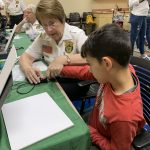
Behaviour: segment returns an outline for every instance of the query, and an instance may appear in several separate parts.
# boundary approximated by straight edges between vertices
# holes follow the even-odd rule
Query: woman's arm
[[[34,60],[36,59],[34,58],[27,53],[25,53],[27,52],[23,53],[20,57],[19,61],[21,68],[25,74],[25,75],[31,84],[33,83],[35,84],[40,83],[40,78],[44,77],[43,76],[41,72],[38,68],[34,68],[32,65]]]
[[[18,33],[22,31],[22,29],[23,25],[27,22],[25,17],[17,26],[15,32]]]

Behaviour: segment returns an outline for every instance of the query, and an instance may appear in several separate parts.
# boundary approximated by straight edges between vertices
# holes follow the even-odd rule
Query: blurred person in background
[[[150,8],[149,11],[147,17],[147,23],[146,36],[147,44],[149,52],[150,50]],[[149,6],[150,7],[150,3]]]
[[[132,54],[133,56],[134,46],[134,45],[137,39],[138,39],[138,46],[140,51],[141,57],[145,57],[144,45],[145,41],[146,25],[146,18],[148,14],[149,6],[148,1],[146,0],[129,0],[129,7],[131,11],[130,19],[131,27],[130,36],[132,47]]]
[[[24,11],[26,7],[24,1],[22,0],[5,0],[6,12],[7,16],[9,19],[9,25],[11,30],[13,28],[15,24],[19,24],[23,19],[23,17]]]
[[[37,20],[35,15],[36,7],[35,5],[31,4],[29,4],[24,11],[24,18],[17,26],[16,30],[17,34],[19,32],[26,32],[26,33],[32,41],[33,40],[38,36],[36,35],[38,35],[42,32],[44,31],[43,27],[41,26]]]

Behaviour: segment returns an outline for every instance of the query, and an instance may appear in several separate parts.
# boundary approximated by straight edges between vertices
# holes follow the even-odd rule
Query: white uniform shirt
[[[129,0],[129,6],[131,10],[131,12],[133,15],[140,16],[147,16],[148,14],[149,9],[149,5],[147,0],[142,1],[144,2],[139,3],[139,0]]]
[[[52,38],[48,36],[45,32],[38,36],[32,44],[26,51],[28,54],[37,59],[38,59],[42,56],[44,56],[44,59],[48,62],[52,62],[56,57],[64,55],[64,53],[69,54],[75,54],[80,53],[81,49],[81,47],[87,38],[87,37],[85,34],[85,32],[77,27],[69,25],[70,24],[65,23],[64,33],[62,38],[58,44],[58,46],[56,43]]]
[[[3,0],[0,0],[0,10],[2,7],[3,9],[5,5],[3,1]]]
[[[8,3],[6,3],[6,10],[8,14],[9,12],[9,15],[14,16],[23,14],[23,12],[25,9],[25,5],[23,0],[12,0]]]
[[[41,26],[37,20],[33,23],[35,24],[28,23],[28,22],[23,25],[21,29],[22,32],[26,32],[26,33],[29,37],[29,38],[33,40],[34,39],[41,33],[45,31],[44,30],[42,26]]]

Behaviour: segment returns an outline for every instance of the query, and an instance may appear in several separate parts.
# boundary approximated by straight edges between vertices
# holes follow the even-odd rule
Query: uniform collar
[[[70,33],[71,29],[70,31],[70,25],[66,23],[64,25],[64,32],[62,37],[61,40],[60,40],[58,45],[62,43],[63,41],[67,40],[71,40],[72,38],[71,34]]]
[[[70,33],[71,32],[70,27],[70,25],[66,23],[65,22],[64,33],[62,39],[65,40],[72,39],[72,37]]]

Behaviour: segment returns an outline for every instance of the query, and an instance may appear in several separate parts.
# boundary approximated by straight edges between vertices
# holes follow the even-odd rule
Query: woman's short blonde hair
[[[26,7],[25,12],[27,10],[31,10],[35,15],[36,11],[36,6],[34,4],[30,4]]]
[[[38,4],[37,3],[36,12],[36,17],[40,24],[40,19],[44,16],[51,18],[53,18],[57,19],[62,23],[66,22],[65,21],[65,13],[61,3],[57,0],[40,0]]]

